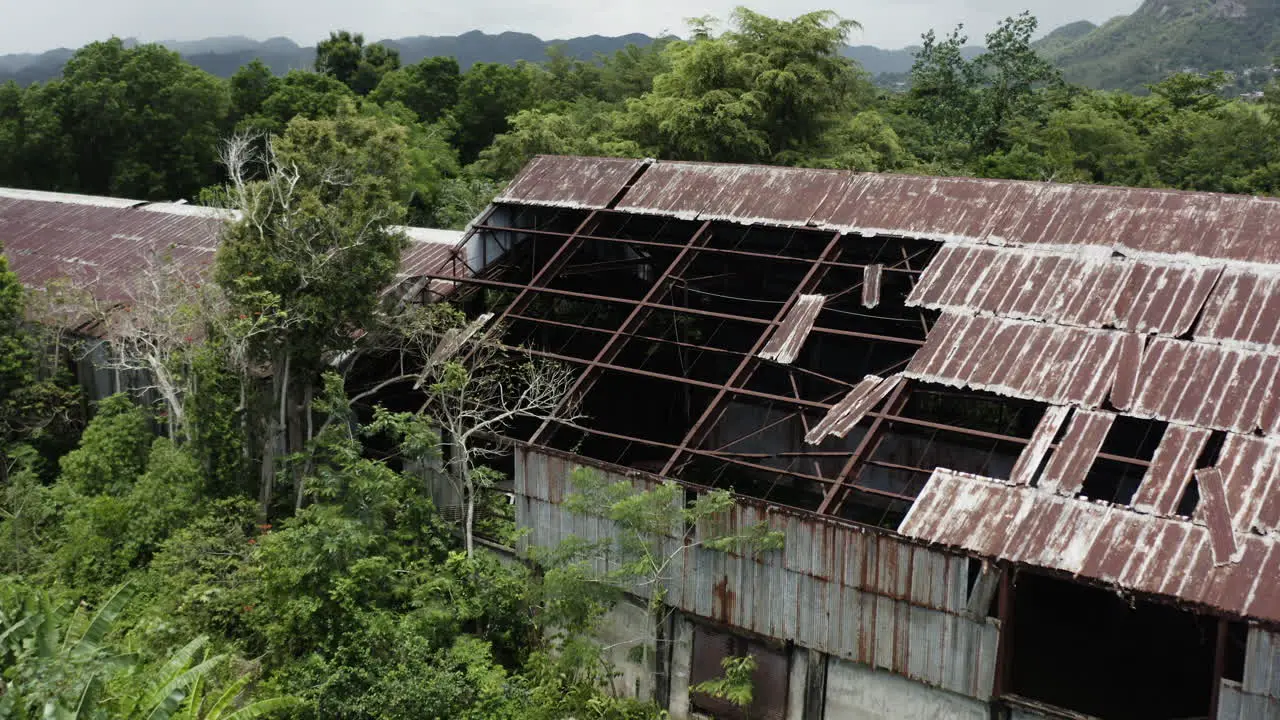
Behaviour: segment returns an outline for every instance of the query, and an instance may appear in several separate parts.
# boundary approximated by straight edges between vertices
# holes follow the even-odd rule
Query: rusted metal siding
[[[923,547],[872,530],[841,525],[819,518],[741,503],[728,518],[717,518],[717,530],[739,528],[762,522],[785,533],[784,549],[751,556],[706,550],[696,543],[706,528],[696,528],[692,543],[679,553],[670,546],[679,563],[669,572],[680,579],[667,587],[667,601],[686,612],[766,636],[793,641],[802,646],[889,670],[925,683],[984,700],[990,697],[998,632],[996,621],[968,613],[968,560]],[[524,447],[517,451],[517,522],[530,530],[525,542],[536,547],[552,547],[570,536],[595,541],[617,530],[599,518],[572,515],[560,507],[567,477],[578,463]],[[637,474],[598,470],[614,481],[653,482]]]
[[[529,162],[493,202],[500,203],[591,209],[603,209],[625,188],[628,182],[644,166],[644,161],[627,159],[580,157],[538,156]]]
[[[1225,612],[1273,621],[1280,620],[1280,587],[1274,581],[1280,571],[1280,553],[1275,538],[1235,533],[1236,554],[1225,563],[1215,562],[1210,529],[1201,521],[1145,515],[1124,507],[1061,496],[1035,488],[1015,486],[995,480],[937,469],[902,523],[900,533],[923,541],[1027,565],[1059,570],[1132,590],[1170,597]]]
[[[797,358],[825,303],[825,295],[800,295],[793,306],[787,313],[768,342],[758,355],[763,359],[775,361],[781,364],[790,364]]]
[[[1280,637],[1275,633],[1259,627],[1249,627],[1242,683],[1223,679],[1219,695],[1219,708],[1216,720],[1280,720]]]
[[[924,272],[906,304],[951,311],[986,313],[1003,317],[1038,320],[1075,327],[1108,328],[1178,337],[1188,332],[1222,272],[1222,265],[1113,258],[1089,246],[1073,252],[946,245]]]
[[[1219,707],[1215,720],[1280,720],[1280,699],[1271,696],[1248,693],[1242,690],[1238,684],[1230,681],[1223,681],[1219,694]]]

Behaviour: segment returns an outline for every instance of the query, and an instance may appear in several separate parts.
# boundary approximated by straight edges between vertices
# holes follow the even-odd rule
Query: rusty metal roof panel
[[[194,278],[206,274],[212,265],[223,227],[235,215],[222,210],[171,203],[150,203],[39,192],[0,190],[0,241],[13,269],[25,285],[37,288],[62,279],[90,290],[97,300],[114,303],[130,301],[139,274],[155,264],[173,262]],[[449,274],[455,266],[446,260],[459,234],[418,228],[398,228],[411,238],[400,274],[401,278],[425,272]]]
[[[784,317],[767,344],[758,354],[760,358],[784,364],[790,364],[796,359],[823,308],[826,298],[822,295],[800,295]]]
[[[676,162],[657,162],[648,168],[617,206],[620,211],[728,221],[744,224],[763,224],[804,227],[828,198],[844,193],[849,174],[835,171],[758,166]]]
[[[902,381],[902,375],[896,375],[883,379],[873,375],[867,375],[839,402],[828,411],[827,415],[806,434],[805,443],[816,445],[831,436],[842,438],[870,411],[887,397]]]
[[[1176,337],[1188,332],[1222,271],[1220,265],[1103,258],[1094,252],[1068,254],[1040,250],[948,245],[926,269],[906,304],[948,311],[992,314],[1012,318],[1038,320],[1065,325],[1095,328],[1114,328],[1141,333],[1155,333]]]
[[[1116,414],[1104,411],[1080,411],[1075,413],[1059,446],[1050,458],[1037,487],[1068,496],[1074,496],[1079,492],[1115,420]]]
[[[624,190],[634,176],[646,163],[641,160],[609,158],[556,156],[542,155],[530,161],[493,202],[498,203],[519,204],[588,209],[603,209]]]
[[[1122,333],[1080,328],[1071,328],[982,316],[963,316],[935,326],[922,349],[907,366],[906,376],[924,381],[991,392],[1001,395],[1037,400],[1057,405],[1074,404],[1097,408],[1105,399],[1114,378]]]
[[[1280,620],[1280,588],[1273,579],[1280,568],[1280,555],[1275,538],[1235,532],[1217,522],[1148,516],[1127,508],[1066,497],[1037,488],[1012,485],[995,480],[940,469],[936,470],[898,530],[906,536],[988,557],[1059,570],[1141,592],[1169,596],[1222,611],[1274,621]],[[1213,536],[1219,544],[1235,548],[1234,554],[1214,556]],[[1207,511],[1210,515],[1216,500],[1210,499]]]
[[[1258,349],[1274,348],[1280,342],[1280,271],[1273,269],[1261,270],[1257,268],[1232,266],[1225,269],[1220,280],[1205,304],[1203,317],[1195,329],[1195,339]]]
[[[1158,446],[1150,466],[1132,499],[1132,506],[1141,511],[1164,516],[1173,514],[1192,476],[1196,462],[1212,434],[1209,430],[1170,423]],[[1224,457],[1237,457],[1236,447],[1231,447]]]

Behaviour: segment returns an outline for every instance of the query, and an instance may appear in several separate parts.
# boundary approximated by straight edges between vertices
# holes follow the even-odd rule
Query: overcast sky
[[[963,21],[972,38],[980,38],[1002,17],[1029,9],[1040,19],[1042,32],[1082,18],[1096,22],[1135,10],[1141,0],[831,0],[814,5],[779,0],[526,0],[0,0],[0,53],[41,51],[60,46],[75,47],[114,35],[154,41],[169,39],[187,40],[219,35],[241,34],[260,39],[283,35],[307,45],[338,27],[362,32],[371,39],[420,35],[450,35],[476,29],[492,32],[515,30],[533,33],[545,39],[591,34],[659,33],[665,30],[683,34],[685,17],[709,14],[724,17],[734,6],[744,4],[761,13],[788,17],[812,9],[829,8],[862,23],[865,29],[851,38],[851,43],[896,48],[915,43],[922,32],[932,27],[942,32]]]

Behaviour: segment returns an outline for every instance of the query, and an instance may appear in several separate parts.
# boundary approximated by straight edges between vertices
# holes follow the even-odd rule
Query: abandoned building
[[[640,489],[670,477],[689,489],[728,488],[741,500],[730,523],[765,523],[786,533],[782,550],[743,555],[701,549],[693,528],[665,598],[674,611],[655,629],[640,602],[615,609],[606,630],[622,673],[619,689],[658,700],[677,718],[1161,718],[1238,720],[1280,717],[1280,200],[1215,194],[623,159],[540,157],[531,162],[456,243],[426,237],[413,247],[401,278],[424,302],[446,297],[474,314],[492,312],[509,345],[580,368],[571,390],[583,419],[530,425],[513,439],[512,492],[525,543],[548,547],[571,535],[592,539],[610,527],[562,508],[573,467],[586,466]],[[160,208],[164,221],[143,220],[147,207],[43,194],[0,193],[0,234],[24,283],[56,275],[38,257],[84,258],[85,250],[148,237],[177,233],[207,261],[220,220],[194,210]],[[754,704],[744,711],[689,689],[720,674],[720,659],[746,652],[756,657]],[[652,665],[629,661],[627,644],[652,635],[664,640]]]

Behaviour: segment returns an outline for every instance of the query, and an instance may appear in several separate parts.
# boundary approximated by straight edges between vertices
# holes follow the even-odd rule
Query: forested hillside
[[[472,31],[456,36],[416,36],[382,40],[377,43],[399,51],[402,62],[412,64],[432,57],[453,57],[463,71],[478,63],[514,64],[521,61],[542,62],[551,48],[557,48],[570,58],[593,61],[597,55],[610,55],[630,45],[647,46],[658,39],[636,33],[615,37],[596,35],[553,40],[543,40],[529,33],[506,32],[495,34]],[[237,36],[191,41],[165,41],[158,44],[181,55],[187,62],[218,77],[227,78],[244,65],[258,59],[279,76],[296,69],[310,69],[315,56],[316,46],[301,46],[292,40],[282,37],[259,41]],[[13,80],[21,85],[48,81],[58,77],[72,54],[71,50],[59,49],[44,53],[0,56],[0,81]],[[910,53],[902,52],[899,60],[910,64]],[[127,48],[139,45],[133,39],[123,39]]]
[[[1134,14],[1114,19],[1084,34],[1079,23],[1067,26],[1042,41],[1037,47],[1052,61],[1062,68],[1067,80],[1091,87],[1141,90],[1144,84],[1157,82],[1178,71],[1226,71],[1245,76],[1256,75],[1256,82],[1245,87],[1257,86],[1270,78],[1269,70],[1280,51],[1280,7],[1272,0],[1146,0]]]
[[[383,304],[407,240],[392,228],[404,224],[462,227],[529,158],[538,153],[570,153],[1061,181],[1272,194],[1280,188],[1280,90],[1273,83],[1263,103],[1228,101],[1217,94],[1221,77],[1175,74],[1144,97],[1072,86],[1030,47],[1036,21],[1012,17],[984,39],[985,53],[968,58],[963,35],[925,36],[905,93],[884,93],[841,50],[853,25],[827,12],[782,21],[741,9],[723,34],[696,24],[689,40],[628,47],[596,63],[554,53],[544,65],[481,63],[464,70],[447,57],[407,62],[396,49],[341,31],[318,43],[311,68],[277,76],[263,63],[248,63],[224,81],[159,46],[106,41],[78,49],[58,79],[28,87],[0,85],[0,186],[202,203],[241,211],[226,230],[209,278],[150,270],[126,310],[97,306],[66,286],[26,292],[0,261],[0,717],[299,718],[658,718],[657,708],[614,698],[607,654],[585,638],[624,587],[634,587],[652,564],[634,556],[605,578],[583,559],[598,548],[570,547],[541,558],[540,572],[500,563],[472,535],[514,543],[501,468],[487,464],[484,442],[516,419],[536,419],[560,407],[565,376],[555,366],[479,340],[458,353],[464,318],[446,305],[405,309]],[[58,330],[68,318],[104,329],[113,338],[113,369],[147,369],[155,385],[151,394],[87,402],[68,376],[68,360],[86,351]],[[470,500],[462,538],[438,515],[423,487],[423,466],[434,466]],[[618,523],[670,522],[671,495],[640,502],[601,490],[597,507]],[[400,381],[416,401],[390,410],[374,406],[380,389]],[[730,682],[707,690],[743,697]],[[353,371],[355,359],[378,366],[376,372]]]

